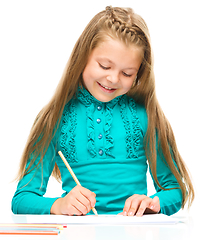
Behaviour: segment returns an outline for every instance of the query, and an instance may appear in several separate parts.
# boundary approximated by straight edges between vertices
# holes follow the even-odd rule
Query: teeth
[[[100,84],[102,87],[108,90],[112,90],[113,89],[108,87],[101,85],[103,84]]]
[[[112,90],[112,88],[104,87],[104,88],[108,90]]]

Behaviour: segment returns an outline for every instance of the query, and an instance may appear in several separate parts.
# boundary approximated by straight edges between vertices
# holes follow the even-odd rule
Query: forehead
[[[91,57],[97,58],[106,59],[109,61],[117,64],[120,63],[123,65],[125,64],[134,67],[142,61],[142,59],[143,51],[141,47],[138,47],[134,45],[127,45],[121,41],[110,37],[106,37],[103,41],[100,42],[97,46],[92,52]]]

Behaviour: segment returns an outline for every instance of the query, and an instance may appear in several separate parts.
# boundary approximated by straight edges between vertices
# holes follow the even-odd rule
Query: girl
[[[175,213],[189,201],[189,207],[194,199],[194,190],[185,165],[178,151],[171,127],[164,115],[157,100],[153,67],[153,57],[148,29],[143,19],[130,9],[107,7],[105,11],[98,13],[89,23],[76,43],[61,80],[51,101],[39,113],[31,130],[21,161],[18,177],[19,183],[12,201],[12,212],[20,214],[51,214],[84,215],[89,213],[94,206],[99,214],[122,214],[126,216],[141,216],[145,213],[162,213],[170,215]],[[48,198],[43,196],[46,191],[48,181],[51,174],[62,181],[62,187],[65,192],[60,198]],[[83,187],[77,186],[58,154],[61,150]],[[146,174],[148,165],[157,193],[151,196],[147,196],[147,189]]]

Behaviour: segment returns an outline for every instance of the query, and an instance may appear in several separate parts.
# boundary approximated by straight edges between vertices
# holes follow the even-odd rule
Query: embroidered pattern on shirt
[[[131,122],[128,117],[126,105],[126,99],[124,98],[122,98],[119,103],[121,109],[120,110],[121,116],[123,120],[124,125],[126,132],[126,140],[127,158],[138,158],[138,150],[140,143],[140,134],[139,119],[137,116],[137,112],[135,104],[135,102],[133,99],[129,99],[129,108],[131,112],[132,116],[132,129],[131,126]]]
[[[75,133],[77,122],[77,115],[76,110],[75,101],[74,99],[65,105],[65,107],[63,115],[61,132],[60,139],[60,146],[64,155],[68,162],[78,162],[76,155]]]
[[[88,140],[87,145],[87,149],[89,153],[92,158],[96,157],[98,152],[95,147],[94,118],[95,105],[99,105],[100,102],[93,97],[86,89],[78,89],[77,99],[72,99],[65,107],[62,120],[62,124],[60,140],[60,146],[62,149],[64,155],[69,162],[78,162],[76,150],[76,145],[75,141],[77,122],[77,111],[76,106],[78,100],[86,107],[87,125],[87,134]],[[107,103],[104,103],[105,119],[106,123],[104,127],[105,131],[105,136],[106,140],[105,145],[105,154],[108,156],[115,158],[115,157],[112,153],[112,149],[114,145],[114,140],[110,133],[111,128],[113,119],[113,109],[116,105],[118,103],[120,107],[120,112],[123,122],[126,133],[126,149],[127,153],[126,158],[138,158],[138,151],[140,143],[140,132],[139,119],[137,116],[136,102],[131,98],[129,98],[125,95],[118,97]],[[128,108],[131,113],[132,118],[129,120],[128,113]]]
[[[84,104],[87,108],[86,112],[87,116],[87,127],[88,139],[87,148],[90,154],[93,158],[97,155],[97,151],[95,148],[95,142],[94,137],[95,139],[94,128],[94,121],[93,117],[95,109],[95,104],[96,106],[103,103],[97,100],[85,89],[83,89],[79,88],[78,97],[78,98],[82,104]],[[112,153],[111,150],[114,144],[113,139],[110,133],[113,117],[113,109],[118,102],[119,100],[122,96],[120,96],[116,98],[107,103],[103,104],[105,105],[105,123],[106,121],[105,128],[105,138],[106,136],[105,154],[108,156],[115,158]]]

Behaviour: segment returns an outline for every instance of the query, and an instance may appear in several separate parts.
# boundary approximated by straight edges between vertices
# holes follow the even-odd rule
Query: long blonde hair
[[[194,190],[187,168],[180,155],[177,148],[175,138],[172,129],[161,108],[156,97],[154,72],[153,67],[153,57],[149,32],[145,21],[130,8],[117,8],[107,7],[105,10],[99,13],[90,21],[76,43],[66,66],[65,70],[54,95],[50,101],[40,112],[36,118],[27,141],[21,160],[19,172],[17,178],[20,179],[42,163],[43,158],[54,135],[59,125],[65,104],[75,96],[79,84],[82,84],[82,73],[87,63],[87,61],[93,49],[102,41],[105,36],[109,36],[121,40],[127,45],[132,44],[142,48],[144,53],[143,60],[137,75],[136,83],[127,94],[133,98],[139,103],[144,105],[146,109],[148,117],[148,129],[144,140],[146,156],[148,160],[154,180],[161,189],[168,190],[163,188],[158,181],[156,171],[157,145],[156,140],[158,135],[159,143],[158,141],[159,150],[164,156],[167,164],[176,178],[181,189],[183,198],[182,207],[184,207],[188,199],[190,206],[194,198]],[[57,180],[61,180],[60,172],[56,164],[53,173]],[[26,164],[32,153],[32,159],[26,168]],[[33,164],[39,155],[40,157],[38,164]]]

